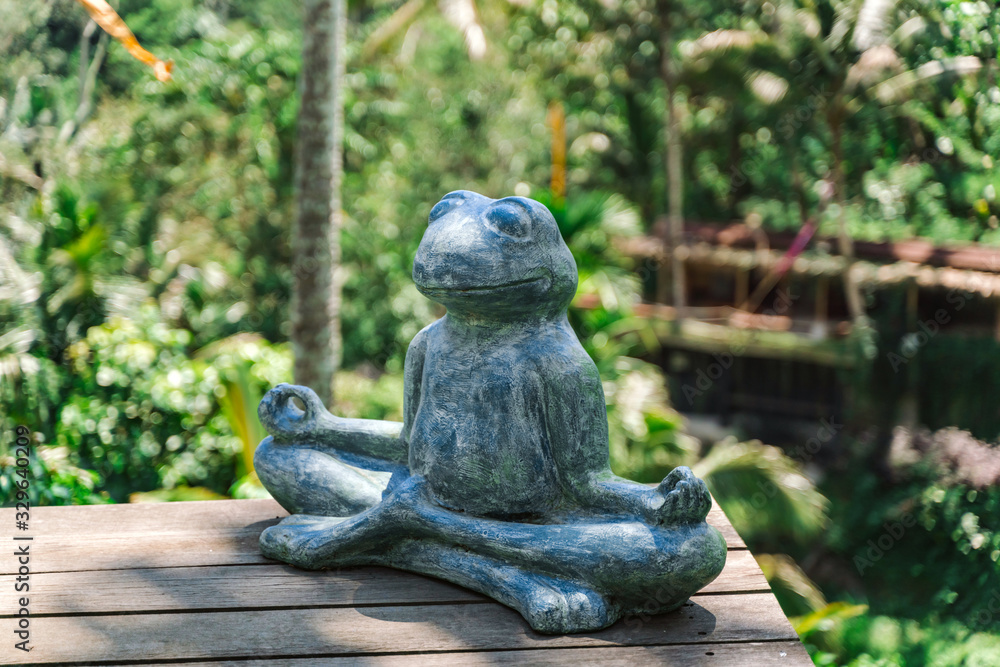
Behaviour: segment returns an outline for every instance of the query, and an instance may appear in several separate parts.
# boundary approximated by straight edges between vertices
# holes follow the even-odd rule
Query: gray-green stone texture
[[[447,314],[414,336],[405,359],[404,423],[341,418],[329,413],[312,389],[282,383],[270,391],[260,403],[259,416],[270,435],[257,448],[254,465],[265,488],[292,515],[261,533],[262,554],[308,570],[357,565],[383,565],[437,577],[482,593],[520,612],[534,630],[544,633],[587,632],[607,627],[625,615],[673,611],[721,572],[727,555],[724,538],[704,521],[712,503],[705,484],[686,467],[677,467],[655,488],[617,477],[610,470],[605,399],[598,371],[568,323],[566,309],[577,288],[577,268],[550,212],[541,203],[517,196],[497,200],[460,190],[447,195],[433,208],[414,262],[413,277],[420,292],[447,307]]]

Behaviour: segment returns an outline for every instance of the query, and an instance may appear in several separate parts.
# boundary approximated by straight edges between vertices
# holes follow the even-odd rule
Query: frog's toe
[[[333,533],[338,525],[346,519],[341,518],[307,515],[291,515],[278,524],[264,530],[260,537],[260,547],[263,555],[268,558],[285,562],[304,569],[320,569],[326,566],[325,560],[336,537]]]
[[[523,614],[533,629],[541,633],[552,634],[593,631],[606,627],[614,620],[610,618],[607,600],[594,590],[572,583],[552,580],[536,588],[526,602]]]

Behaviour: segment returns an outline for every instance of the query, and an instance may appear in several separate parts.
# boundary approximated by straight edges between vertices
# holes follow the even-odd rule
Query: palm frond
[[[7,384],[11,387],[16,387],[18,382],[37,373],[40,369],[39,361],[28,352],[35,338],[35,332],[28,327],[21,326],[13,329],[0,336],[0,384]]]
[[[95,293],[103,299],[108,317],[118,317],[127,318],[133,316],[150,296],[149,285],[143,281],[129,276],[110,276],[108,277],[95,277],[94,284]]]
[[[859,58],[848,70],[844,86],[846,90],[852,90],[859,85],[870,86],[879,81],[884,80],[886,72],[898,72],[904,63],[895,50],[884,43],[865,50]]]
[[[773,539],[777,536],[793,536],[800,539],[816,534],[827,522],[827,500],[798,468],[797,464],[778,448],[764,445],[758,441],[739,443],[732,437],[716,444],[705,458],[692,467],[696,475],[702,477],[740,534],[745,536],[766,535]]]
[[[638,279],[634,272],[618,267],[607,266],[594,270],[581,269],[578,294],[597,294],[603,307],[608,310],[630,312],[633,304],[638,300],[641,289]]]
[[[816,585],[801,569],[791,557],[785,554],[760,554],[754,556],[780,603],[785,614],[789,616],[797,616],[811,613],[826,606],[827,602],[822,592]]]
[[[720,29],[705,34],[690,43],[685,49],[685,55],[691,58],[696,58],[708,55],[720,55],[735,50],[745,50],[753,47],[765,35],[744,30]]]
[[[7,246],[4,239],[0,236],[0,301],[10,301],[24,305],[32,303],[40,297],[40,274],[30,274],[20,266]]]
[[[928,24],[925,18],[921,16],[914,16],[898,26],[889,39],[890,43],[897,45],[905,43],[911,38],[926,29]]]
[[[853,45],[860,51],[866,51],[886,43],[889,35],[890,15],[896,5],[896,0],[864,0],[856,21],[853,32]]]
[[[485,56],[487,45],[484,31],[479,19],[474,0],[439,0],[440,10],[445,18],[463,35],[468,56],[473,61],[480,60]]]
[[[417,17],[427,5],[427,0],[408,0],[367,37],[361,48],[362,59],[367,60],[374,56],[379,51],[392,39],[415,21]]]
[[[805,616],[795,617],[790,619],[797,634],[804,640],[815,631],[834,626],[840,622],[868,612],[868,605],[859,605],[841,601],[837,601],[829,604]]]
[[[904,101],[907,97],[918,85],[946,74],[961,76],[978,71],[982,66],[980,59],[974,56],[962,56],[953,58],[930,61],[912,70],[906,71],[884,81],[874,88],[874,94],[883,104],[891,104]]]

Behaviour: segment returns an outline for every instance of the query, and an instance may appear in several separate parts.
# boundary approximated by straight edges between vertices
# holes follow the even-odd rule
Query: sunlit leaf
[[[716,499],[741,535],[785,535],[803,538],[817,534],[827,523],[826,509],[828,501],[799,469],[798,464],[776,447],[764,445],[757,441],[739,443],[731,438],[715,444],[706,457],[692,467],[696,475],[703,478]]]
[[[832,629],[839,622],[864,614],[868,609],[868,605],[856,605],[841,601],[829,604],[808,615],[790,619],[796,632],[803,638],[812,632]]]
[[[849,90],[859,85],[871,85],[882,79],[887,71],[898,71],[903,65],[902,61],[897,52],[887,45],[883,44],[871,48],[863,52],[856,63],[851,66],[847,73],[845,81],[845,88]]]
[[[784,79],[772,73],[761,70],[750,71],[747,76],[748,84],[751,90],[760,100],[766,104],[773,104],[779,101],[784,97],[788,90],[788,82]]]
[[[827,602],[819,588],[802,570],[791,557],[785,554],[759,554],[754,556],[786,614],[787,615],[798,615],[811,613],[826,606]]]

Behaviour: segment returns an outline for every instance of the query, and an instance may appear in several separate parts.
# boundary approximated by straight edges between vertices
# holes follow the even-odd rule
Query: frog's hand
[[[282,383],[270,390],[261,401],[258,408],[258,415],[263,426],[278,441],[299,440],[313,435],[319,426],[320,417],[334,422],[337,418],[328,412],[317,394],[311,388]],[[296,398],[301,405],[296,404]]]
[[[654,503],[654,516],[658,523],[669,525],[684,525],[704,521],[711,508],[711,496],[704,482],[695,476],[687,466],[679,466],[666,476],[656,489],[656,494],[659,498]]]
[[[301,444],[317,447],[329,447],[343,453],[355,454],[366,458],[386,461],[396,464],[406,464],[408,457],[408,447],[400,435],[403,425],[398,422],[374,420],[340,418],[331,414],[312,390],[306,387],[286,384],[280,384],[266,394],[259,405],[258,412],[261,423],[278,444]],[[367,468],[362,461],[357,463]],[[297,406],[295,398],[302,404]]]

